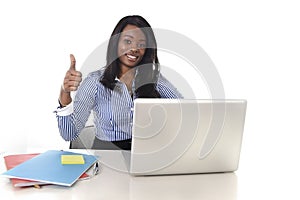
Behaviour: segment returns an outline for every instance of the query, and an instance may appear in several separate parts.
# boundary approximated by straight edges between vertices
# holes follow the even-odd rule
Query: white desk
[[[37,199],[50,200],[55,200],[59,199],[64,200],[73,199],[71,200],[114,199],[138,199],[136,200],[155,199],[170,199],[174,200],[179,199],[208,199],[212,200],[216,199],[229,200],[233,200],[237,199],[237,176],[233,173],[208,174],[190,175],[151,176],[149,177],[133,177],[126,173],[126,167],[122,155],[120,151],[92,151],[96,154],[101,156],[100,160],[102,167],[98,175],[88,180],[79,181],[71,187],[64,187],[52,185],[44,186],[39,190],[33,187],[25,188],[14,188],[11,184],[8,179],[0,177],[0,181],[1,199],[12,199],[33,200]],[[5,169],[2,161],[1,174]],[[82,153],[92,153],[90,151]]]

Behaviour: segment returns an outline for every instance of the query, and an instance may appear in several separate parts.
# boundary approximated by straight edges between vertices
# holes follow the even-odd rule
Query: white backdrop
[[[300,43],[300,7],[296,0],[269,1],[265,0],[243,1],[236,0],[220,1],[213,0],[209,1],[149,1],[145,3],[141,1],[61,1],[57,0],[45,1],[32,0],[22,1],[13,0],[0,3],[0,56],[1,76],[0,80],[1,94],[0,102],[1,110],[0,153],[6,152],[25,151],[42,148],[55,149],[65,148],[69,145],[61,139],[58,132],[54,111],[56,107],[59,90],[65,73],[69,66],[69,54],[73,53],[77,60],[78,70],[87,57],[98,45],[107,40],[119,19],[126,15],[137,14],[144,16],[154,28],[163,28],[181,33],[198,43],[212,59],[218,70],[223,82],[226,98],[243,98],[248,100],[248,108],[240,166],[237,172],[239,184],[238,191],[238,199],[297,199],[300,195],[296,190],[299,185],[300,154],[299,103],[300,97],[299,93]],[[160,58],[164,65],[173,65],[172,61],[162,54]],[[253,188],[254,193],[249,191],[249,187]]]

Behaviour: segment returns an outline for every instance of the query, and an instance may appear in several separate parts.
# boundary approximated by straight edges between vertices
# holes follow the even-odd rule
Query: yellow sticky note
[[[61,164],[84,164],[85,162],[84,163],[84,159],[83,155],[61,155]]]

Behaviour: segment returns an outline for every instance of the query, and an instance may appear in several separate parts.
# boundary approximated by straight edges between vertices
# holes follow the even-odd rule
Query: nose
[[[137,53],[140,49],[139,42],[133,41],[130,45],[129,47],[132,54],[133,53]]]
[[[136,47],[131,47],[130,52],[133,53],[137,53],[139,49]]]

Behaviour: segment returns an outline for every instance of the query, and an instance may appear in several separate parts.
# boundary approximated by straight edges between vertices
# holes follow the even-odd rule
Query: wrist
[[[71,93],[69,92],[65,92],[63,86],[61,88],[60,94],[58,99],[59,103],[59,104],[61,108],[66,106],[70,104],[72,102]]]
[[[60,100],[61,99],[58,99],[59,107],[60,108],[66,107],[66,105],[62,104]]]
[[[61,91],[64,93],[70,93],[70,91],[65,90],[64,85],[63,83],[61,86]]]

